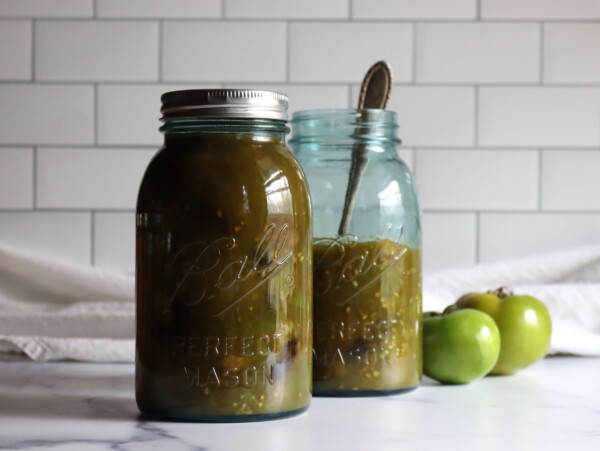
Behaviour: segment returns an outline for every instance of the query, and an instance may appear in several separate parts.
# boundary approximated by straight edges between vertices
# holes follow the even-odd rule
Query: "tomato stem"
[[[439,317],[443,315],[439,312],[433,311],[428,311],[430,312],[425,312],[423,313],[423,317],[424,319],[434,317]]]
[[[442,312],[442,316],[446,316],[454,312],[459,310],[458,306],[454,304],[452,304],[445,308],[446,309]]]
[[[508,287],[504,286],[502,287],[496,288],[498,289],[487,291],[489,292],[486,293],[495,295],[499,298],[502,299],[513,295],[514,294],[512,290]]]

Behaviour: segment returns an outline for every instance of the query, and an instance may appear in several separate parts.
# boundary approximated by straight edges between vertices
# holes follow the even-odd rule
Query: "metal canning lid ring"
[[[191,116],[237,118],[253,118],[270,119],[287,121],[288,98],[285,94],[262,90],[236,89],[202,89],[198,90],[187,90],[167,92],[161,96],[162,105],[161,112],[164,119],[172,117],[187,117]]]

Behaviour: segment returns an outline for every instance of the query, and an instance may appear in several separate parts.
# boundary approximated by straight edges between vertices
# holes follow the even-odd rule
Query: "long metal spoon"
[[[369,109],[381,110],[385,109],[390,95],[392,84],[392,75],[390,66],[384,61],[378,61],[368,70],[362,82],[358,105],[358,109],[362,110],[355,132],[356,136],[368,132],[368,125],[360,126],[361,123],[369,123],[379,119],[381,111],[364,110]],[[342,236],[346,234],[351,218],[360,182],[368,161],[367,156],[367,144],[359,139],[353,146],[351,164],[343,211],[337,235]]]

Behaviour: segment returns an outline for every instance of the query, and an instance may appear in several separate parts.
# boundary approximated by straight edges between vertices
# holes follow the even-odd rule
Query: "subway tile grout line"
[[[538,174],[538,210],[543,212],[543,149],[540,148],[538,151],[538,168],[537,166]]]
[[[0,17],[0,20],[40,20],[50,22],[90,21],[103,22],[157,22],[158,17],[84,17],[55,17],[13,16],[9,17]],[[375,24],[388,23],[394,23],[409,24],[415,21],[428,24],[449,23],[477,23],[477,19],[469,18],[429,18],[425,19],[405,18],[395,18],[367,18],[353,19],[351,23],[371,23]],[[481,19],[481,23],[489,24],[494,23],[504,24],[517,23],[539,24],[541,20],[547,23],[569,23],[573,24],[584,23],[600,23],[600,18],[591,18],[548,19],[539,17],[537,18],[517,18],[513,19],[503,18]],[[226,22],[283,22],[287,20],[298,23],[349,23],[349,18],[311,18],[251,17],[246,18],[240,17],[231,18],[225,17]],[[220,17],[171,17],[162,19],[171,22],[215,22],[224,21],[224,18]]]
[[[95,20],[98,16],[98,9],[97,0],[93,0],[93,14],[92,16]]]
[[[594,89],[600,88],[600,82],[596,83],[547,83],[542,86],[537,82],[491,83],[473,82],[428,82],[416,83],[412,81],[392,83],[394,87],[412,87],[416,86],[426,88],[444,87],[449,88],[471,88],[475,86],[486,88],[510,88],[514,89],[529,88],[539,88]],[[193,83],[197,84],[218,85],[221,81],[192,79],[186,80],[164,80],[160,81],[144,80],[108,80],[94,79],[92,80],[34,80],[36,85],[52,86],[57,85],[92,85],[96,83],[104,85],[150,86],[161,85],[181,85]],[[257,80],[253,81],[243,80],[225,82],[228,84],[236,83],[247,85],[264,84],[301,86],[341,86],[350,83],[359,87],[359,83],[348,81],[308,81],[296,80],[288,82],[280,80]],[[1,80],[0,85],[32,85],[32,80]]]
[[[162,19],[158,21],[158,53],[157,57],[158,71],[158,81],[160,84],[163,80],[163,51],[164,53],[163,46],[163,25],[164,21]]]
[[[600,216],[600,209],[585,210],[585,209],[574,210],[562,209],[545,209],[541,210],[535,209],[467,209],[422,208],[422,213],[433,214],[467,214],[494,215],[572,215],[579,216],[581,215]],[[0,208],[0,213],[63,213],[67,214],[72,213],[89,213],[93,212],[98,213],[125,214],[130,214],[135,213],[135,207],[127,208],[103,208],[89,207],[85,208],[81,207],[53,207],[25,208]]]
[[[221,9],[220,7],[221,20],[225,20],[227,18],[226,9],[226,0],[220,0],[221,4],[220,2]]]
[[[524,145],[514,144],[498,146],[483,145],[479,146],[465,144],[465,145],[446,146],[426,145],[416,144],[408,142],[403,144],[403,147],[421,151],[432,151],[436,150],[449,152],[460,151],[494,151],[523,152],[536,151],[541,147],[548,150],[569,151],[581,151],[598,152],[598,145],[580,146],[575,146],[563,145],[559,146],[539,145]],[[34,146],[46,148],[83,149],[114,149],[119,150],[123,149],[144,151],[149,150],[155,151],[157,146],[161,145],[160,141],[153,143],[134,144],[128,143],[88,143],[66,144],[32,142],[26,143],[18,143],[0,142],[0,148],[30,148]],[[351,107],[351,97],[352,85],[348,85],[348,98],[349,100],[348,107]]]
[[[541,146],[545,149],[552,150],[569,151],[574,150],[592,152],[598,152],[598,145],[580,146],[570,146],[566,145],[562,146],[534,145],[524,145],[514,144],[498,146],[486,146],[488,145],[477,146],[468,144],[452,146],[450,145],[446,146],[424,145],[405,142],[401,143],[405,148],[422,151],[437,150],[451,152],[462,150],[471,151],[483,151],[483,152],[500,150],[508,152],[526,152],[537,151]],[[125,143],[95,143],[63,144],[34,142],[26,143],[7,143],[0,142],[0,148],[30,148],[34,146],[52,149],[117,149],[138,150],[142,151],[147,150],[156,150],[156,146],[161,146],[161,142],[137,144]],[[348,90],[349,107],[351,107],[352,101],[352,88]]]
[[[25,144],[21,143],[16,144],[12,143],[0,143],[0,148],[30,148],[34,146],[53,149],[90,149],[119,150],[126,149],[124,150],[156,151],[156,147],[161,145],[161,141],[156,143],[137,145],[139,144],[98,144],[96,145],[92,143],[80,144],[58,144],[54,143],[50,144],[42,143],[29,143]]]
[[[35,19],[31,21],[31,78],[30,82],[33,83],[36,79],[36,62],[35,64],[36,58],[36,21]]]
[[[285,40],[286,38],[285,47],[285,77],[286,83],[290,83],[291,73],[291,60],[290,56],[291,50],[291,25],[289,21],[286,21],[285,30]]]
[[[417,51],[418,27],[418,24],[415,20],[412,25],[413,30],[412,31],[412,66],[413,64],[412,71],[412,85],[417,85],[417,66],[418,62]]]
[[[474,136],[473,137],[473,142],[475,147],[478,148],[479,138],[479,86],[475,84],[474,89],[474,103],[473,132]]]
[[[534,151],[539,149],[541,145],[524,145],[514,144],[499,146],[496,145],[492,146],[487,145],[475,146],[471,145],[457,146],[436,146],[418,145],[407,143],[406,146],[412,148],[426,151],[433,150],[438,150],[451,152],[459,150],[476,151],[482,150],[483,151],[506,151],[519,152]],[[552,150],[569,151],[573,150],[584,151],[589,151],[593,152],[598,151],[598,145],[582,146],[558,146],[556,147],[545,145],[542,148]]]
[[[62,213],[66,214],[79,213],[84,213],[89,214],[92,212],[103,214],[103,213],[118,214],[135,214],[135,207],[125,209],[105,208],[96,208],[92,207],[84,208],[70,208],[62,207],[58,208],[46,207],[41,208],[32,209],[20,208],[0,208],[0,213],[16,213],[20,212],[35,213]]]
[[[540,33],[539,40],[540,38],[539,49],[539,53],[540,51],[539,58],[539,84],[544,85],[545,78],[544,69],[544,62],[545,40],[545,24],[542,20],[540,23]]]
[[[412,148],[412,157],[413,167],[411,172],[412,174],[415,178],[416,180],[418,168],[417,153],[416,149]]]
[[[91,216],[90,229],[90,234],[91,238],[90,243],[90,262],[91,266],[95,266],[95,262],[96,258],[95,253],[96,249],[95,248],[95,224],[96,214],[94,210],[90,211]]]
[[[94,135],[93,139],[94,143],[94,146],[98,146],[99,142],[99,87],[98,83],[94,83],[93,90],[93,100],[94,104],[93,109],[94,113],[93,124]]]
[[[38,201],[37,198],[37,182],[38,162],[37,164],[38,156],[38,147],[34,145],[33,149],[32,174],[32,206],[33,210],[36,210]]]
[[[354,11],[353,0],[348,0],[348,19],[349,21],[353,21],[354,17]]]
[[[476,263],[479,263],[481,258],[481,214],[478,210],[475,215],[475,259]]]
[[[576,210],[554,209],[546,209],[542,210],[532,209],[492,209],[488,210],[484,209],[462,209],[458,208],[454,209],[442,209],[424,208],[423,212],[427,213],[460,214],[471,214],[478,213],[482,215],[494,214],[511,215],[556,215],[554,214],[563,215],[600,215],[600,210],[596,209],[590,210]]]
[[[352,108],[353,107],[352,103],[353,99],[352,92],[353,87],[350,83],[348,86],[347,84],[347,106],[348,108]]]
[[[476,21],[481,21],[481,0],[476,0]]]
[[[92,79],[88,80],[35,80],[37,85],[90,85],[97,83],[108,85],[131,85],[148,86],[168,84],[178,85],[194,83],[198,84],[217,85],[221,81],[192,79],[186,80],[164,80],[160,81],[152,80],[113,80]],[[472,87],[476,85],[485,88],[540,88],[539,82],[488,83],[475,81],[473,82],[425,82],[417,83],[416,86],[423,87],[435,87],[458,88]],[[247,80],[229,81],[225,83],[254,84],[262,84],[308,86],[320,85],[325,86],[338,86],[350,83],[358,86],[361,84],[346,80],[334,81],[306,81],[298,80],[287,82],[279,80]],[[544,84],[543,88],[554,88],[591,89],[600,88],[600,82],[596,83],[561,82],[553,83]],[[0,80],[0,86],[16,84],[31,85],[31,80]],[[413,81],[392,83],[394,87],[411,87],[416,85]]]

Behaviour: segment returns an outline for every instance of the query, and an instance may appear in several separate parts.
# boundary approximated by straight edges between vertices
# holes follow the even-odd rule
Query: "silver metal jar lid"
[[[161,111],[163,118],[196,116],[201,117],[253,118],[271,119],[287,121],[288,97],[284,94],[263,90],[233,89],[202,89],[198,90],[187,90],[168,92],[161,96],[162,106]]]

